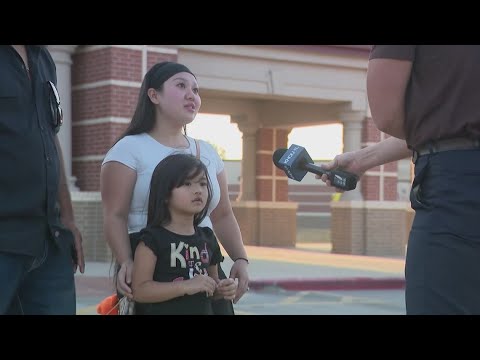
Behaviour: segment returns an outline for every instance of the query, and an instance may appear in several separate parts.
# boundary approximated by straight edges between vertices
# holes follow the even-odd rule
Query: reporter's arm
[[[380,58],[369,59],[367,75],[367,89],[368,99],[373,121],[379,130],[385,133],[400,139],[405,139],[405,96],[407,87],[410,79],[412,67],[412,62],[408,60],[403,60]]]
[[[390,162],[397,161],[412,155],[412,151],[407,146],[405,140],[399,139],[394,137],[390,137],[380,142],[358,150],[337,155],[330,163],[322,164],[322,168],[329,170],[337,169],[338,168],[355,174],[360,177],[368,170],[377,166],[385,164]],[[329,186],[331,186],[331,182],[325,174],[321,176],[316,175],[317,180],[319,178]],[[344,192],[343,190],[337,189],[338,192]]]
[[[406,158],[412,155],[412,151],[407,146],[405,140],[394,137],[390,137],[376,144],[364,148],[358,151],[357,161],[360,165],[361,170],[364,172],[374,167]]]

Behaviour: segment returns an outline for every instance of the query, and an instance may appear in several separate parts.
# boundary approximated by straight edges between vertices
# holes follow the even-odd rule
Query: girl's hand
[[[207,275],[197,274],[191,279],[185,281],[186,287],[186,295],[193,295],[200,292],[206,292],[207,296],[213,296],[216,289],[217,284],[216,284],[215,280]]]

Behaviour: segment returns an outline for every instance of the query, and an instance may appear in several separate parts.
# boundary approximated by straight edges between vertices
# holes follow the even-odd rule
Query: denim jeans
[[[13,315],[76,315],[76,296],[71,251],[71,242],[66,241],[60,248],[47,240],[45,247],[44,254],[40,259],[31,256],[0,252],[0,281],[1,285],[0,298],[0,314]]]

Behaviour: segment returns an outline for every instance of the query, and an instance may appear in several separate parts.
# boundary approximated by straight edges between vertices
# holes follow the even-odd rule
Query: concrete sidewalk
[[[249,270],[251,290],[259,290],[269,287],[276,287],[285,290],[297,291],[360,290],[396,290],[404,288],[404,259],[352,255],[330,254],[330,244],[305,244],[300,244],[295,248],[282,248],[247,246],[247,251],[250,261]],[[92,304],[99,299],[110,294],[114,291],[113,282],[111,278],[112,268],[110,263],[100,263],[88,262],[85,274],[76,273],[77,298]],[[227,274],[232,266],[232,260],[226,257],[222,267]]]

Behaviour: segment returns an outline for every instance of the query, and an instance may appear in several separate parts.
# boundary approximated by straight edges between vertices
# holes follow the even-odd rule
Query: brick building
[[[365,45],[342,46],[248,45],[48,45],[57,66],[58,84],[66,121],[59,135],[64,153],[67,176],[70,180],[77,221],[83,233],[87,259],[100,260],[110,257],[101,231],[102,217],[99,190],[100,164],[109,148],[130,122],[143,76],[154,63],[164,60],[178,61],[187,65],[196,75],[202,90],[202,113],[228,114],[242,133],[243,157],[238,195],[232,203],[246,244],[269,246],[295,246],[298,204],[303,198],[289,196],[288,178],[271,163],[274,149],[287,146],[288,133],[295,127],[320,124],[339,123],[343,125],[344,151],[350,151],[380,140],[385,136],[377,130],[371,120],[367,102],[365,81],[369,47]],[[331,233],[334,252],[388,256],[403,256],[411,215],[405,198],[410,182],[409,159],[373,169],[365,174],[356,190],[346,193],[340,201],[331,205]]]

